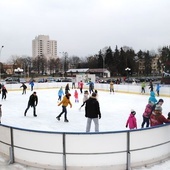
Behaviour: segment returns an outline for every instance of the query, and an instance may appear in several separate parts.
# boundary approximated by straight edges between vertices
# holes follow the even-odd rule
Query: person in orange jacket
[[[55,118],[60,121],[60,117],[61,117],[63,113],[65,113],[64,117],[64,119],[65,117],[64,122],[69,122],[67,118],[67,107],[69,103],[71,109],[72,105],[70,101],[70,97],[71,95],[72,94],[68,93],[63,97],[62,101],[58,104],[59,107],[62,103],[62,112]]]

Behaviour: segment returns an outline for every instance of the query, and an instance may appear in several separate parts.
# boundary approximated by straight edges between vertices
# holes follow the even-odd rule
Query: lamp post
[[[126,70],[124,71],[127,71],[128,82],[129,84],[129,71],[132,70],[128,67],[124,69]]]
[[[103,79],[104,77],[104,72],[105,64],[105,60],[106,54],[102,54],[101,57],[102,55],[103,63]]]
[[[66,77],[67,64],[67,60],[68,54],[67,52],[59,52],[63,54],[64,60],[63,69],[64,73],[64,77]]]
[[[2,48],[4,48],[4,46],[1,46],[0,53],[0,59],[1,61],[1,56]],[[0,64],[0,82],[1,80],[1,62]]]

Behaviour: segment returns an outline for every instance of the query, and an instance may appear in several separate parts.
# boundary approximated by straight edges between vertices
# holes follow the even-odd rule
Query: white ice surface
[[[26,129],[30,129],[48,131],[73,132],[85,132],[86,123],[86,119],[84,115],[84,109],[83,107],[80,112],[79,109],[82,103],[83,94],[79,94],[79,103],[75,103],[74,98],[74,90],[71,90],[71,101],[73,105],[73,108],[67,107],[69,124],[63,121],[63,115],[60,121],[56,121],[56,117],[61,111],[61,106],[57,106],[58,93],[58,89],[49,89],[47,90],[36,90],[39,100],[37,108],[37,117],[33,117],[33,110],[31,107],[28,111],[26,117],[24,117],[24,112],[27,106],[29,96],[33,93],[28,90],[26,95],[22,95],[22,91],[9,91],[6,101],[1,101],[3,114],[2,119],[2,124]],[[140,95],[125,94],[119,93],[111,94],[108,92],[99,91],[98,98],[100,106],[102,117],[99,122],[100,126],[100,131],[109,131],[126,130],[125,125],[131,109],[135,110],[137,114],[136,115],[138,127],[139,129],[142,121],[142,114],[148,101],[149,95]],[[37,170],[37,168],[26,167],[19,164],[7,165],[7,160],[0,154],[0,170],[23,170],[27,169],[33,170]],[[170,170],[170,160],[169,160],[161,164],[149,167],[143,167],[138,170]],[[160,96],[156,99],[164,98],[163,110],[163,114],[167,117],[167,115],[170,110],[169,104],[170,102],[170,98]],[[94,132],[94,126],[92,123],[91,132]]]

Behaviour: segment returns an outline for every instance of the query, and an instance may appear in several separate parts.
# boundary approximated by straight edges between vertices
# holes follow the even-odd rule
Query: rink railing
[[[30,166],[49,169],[68,170],[114,170],[112,169],[121,170],[130,170],[131,168],[143,166],[160,162],[165,159],[169,159],[170,155],[170,123],[165,125],[149,128],[134,130],[92,133],[75,133],[53,132],[49,132],[30,130],[0,125],[0,152],[9,158],[9,163],[13,163],[15,162]]]
[[[115,84],[114,87],[115,92],[132,93],[136,94],[140,94],[141,92],[141,84],[134,84],[136,85],[130,84]],[[34,88],[34,90],[41,89],[60,88],[62,86],[64,88],[66,86],[67,82],[55,82],[51,83],[35,83]],[[170,97],[170,85],[161,85],[160,92],[160,96],[165,96]],[[94,87],[95,89],[109,91],[109,84],[95,83]],[[5,85],[8,91],[9,90],[18,90],[22,91],[21,87],[20,89],[21,84],[7,84]],[[150,94],[150,90],[148,84],[145,88],[145,94]],[[84,88],[87,89],[88,89],[88,86],[85,82],[84,84]],[[26,84],[28,88],[27,90],[30,90],[30,86],[28,83]],[[72,87],[72,83],[70,82],[69,81],[70,88]],[[156,91],[156,87],[154,84],[154,91]],[[78,85],[76,82],[76,87],[78,87]]]

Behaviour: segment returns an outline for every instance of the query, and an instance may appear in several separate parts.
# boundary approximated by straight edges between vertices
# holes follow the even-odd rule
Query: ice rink
[[[1,100],[2,108],[3,115],[1,120],[2,124],[25,129],[31,129],[45,131],[75,132],[85,132],[86,124],[85,111],[84,113],[85,108],[79,109],[82,103],[83,98],[83,94],[79,94],[79,103],[75,103],[74,96],[74,90],[71,89],[70,93],[72,94],[71,99],[72,104],[72,108],[68,107],[67,106],[68,116],[69,123],[64,123],[64,117],[62,116],[60,121],[57,120],[56,117],[61,111],[62,107],[58,106],[58,89],[38,90],[33,90],[36,91],[38,96],[37,116],[38,117],[33,117],[33,109],[31,108],[28,110],[26,118],[24,115],[24,112],[27,106],[28,100],[32,92],[28,90],[26,95],[22,95],[22,89],[19,91],[9,91],[6,100]],[[118,93],[110,94],[110,92],[102,91],[98,91],[98,100],[100,104],[100,108],[102,117],[99,121],[99,128],[100,132],[109,131],[113,131],[126,130],[125,125],[131,109],[135,110],[137,114],[136,115],[138,127],[139,129],[141,127],[142,119],[142,115],[149,98],[149,95],[136,95],[132,94]],[[10,165],[6,166],[7,162],[1,155],[0,157],[0,169],[2,170],[29,169],[33,170],[38,168],[29,168],[18,164]],[[170,161],[167,161],[159,165],[145,168],[145,167],[138,170],[143,170],[147,169],[152,170],[170,170]],[[161,96],[156,98],[158,101],[161,97],[164,101],[163,108],[163,114],[166,118],[170,109],[169,105],[170,101],[170,98]],[[94,132],[94,126],[92,121],[91,132]]]

